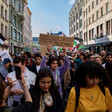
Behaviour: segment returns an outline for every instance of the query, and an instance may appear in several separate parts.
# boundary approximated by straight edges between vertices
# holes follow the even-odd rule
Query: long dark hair
[[[43,68],[41,68],[37,74],[35,85],[36,90],[40,90],[39,81],[41,79],[44,77],[50,77],[52,81],[51,86],[53,86],[53,76],[49,68],[45,67]]]
[[[1,106],[3,102],[3,98],[5,87],[4,86],[2,77],[0,75],[0,104]]]
[[[56,99],[55,96],[56,96],[55,93],[56,88],[54,84],[53,77],[53,76],[49,68],[45,67],[43,68],[41,68],[37,74],[35,85],[35,89],[34,98],[36,99],[34,99],[36,102],[36,107],[38,108],[40,104],[40,96],[42,92],[42,91],[39,85],[39,80],[43,78],[44,77],[50,77],[52,81],[51,84],[50,89],[49,87],[49,91],[54,100]]]
[[[85,87],[86,85],[85,77],[88,75],[90,75],[88,76],[94,78],[95,76],[99,77],[100,80],[102,80],[103,85],[107,87],[111,86],[110,85],[110,79],[104,68],[100,64],[93,61],[88,61],[86,62],[85,62],[81,64],[80,65],[76,71],[74,75],[74,85],[79,85],[81,87]]]

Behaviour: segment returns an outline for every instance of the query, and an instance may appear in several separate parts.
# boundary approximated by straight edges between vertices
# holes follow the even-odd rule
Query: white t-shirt
[[[37,66],[36,64],[36,66],[37,74],[40,69],[40,66]]]
[[[35,85],[36,76],[33,72],[29,71],[26,67],[24,74],[23,74],[25,78],[25,79],[28,89],[30,89],[30,85]],[[23,95],[13,95],[15,96],[10,96],[8,99],[8,106],[12,106],[14,100],[20,102],[20,100],[22,96]],[[8,74],[8,75],[14,82],[16,79],[15,71]],[[22,89],[20,85],[18,79],[15,83],[15,86],[11,89],[21,89],[22,91]]]

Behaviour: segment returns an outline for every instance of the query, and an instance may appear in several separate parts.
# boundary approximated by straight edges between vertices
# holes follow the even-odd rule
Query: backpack
[[[73,88],[75,88],[76,96],[76,107],[75,112],[76,112],[77,108],[78,108],[78,104],[80,95],[80,87],[78,85],[74,85],[76,86]],[[102,84],[98,84],[98,85],[100,89],[104,95],[105,97],[105,89],[103,85]]]

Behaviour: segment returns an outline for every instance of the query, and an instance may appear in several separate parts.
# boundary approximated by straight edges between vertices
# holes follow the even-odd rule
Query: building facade
[[[8,29],[9,25],[9,0],[0,0],[0,32],[6,40],[5,41],[3,45],[0,44],[0,51],[7,50],[9,51],[9,46],[10,48],[9,43],[9,27]]]
[[[35,44],[37,44],[38,46],[39,42],[39,37],[33,37],[32,39],[32,43]]]
[[[94,51],[95,53],[99,53],[103,50],[112,52],[112,15],[112,0],[83,0],[82,10],[83,14],[82,21],[83,26],[82,31],[83,31],[82,38],[84,42],[84,46],[85,45],[87,46],[85,47],[91,51]],[[77,8],[78,7],[77,4],[79,0],[77,0],[74,5],[69,14],[70,15],[69,20],[69,28],[70,36],[75,36],[76,38],[77,33],[74,32],[77,25],[76,26],[74,22],[75,20],[74,18],[76,14],[77,17],[77,12],[81,10],[74,10],[75,4]],[[73,14],[76,13],[75,15]],[[79,38],[81,37],[80,35]]]
[[[84,38],[82,37],[83,35],[83,11],[82,13],[83,9],[83,0],[77,0],[71,10],[69,14],[69,34],[71,37]]]
[[[24,33],[24,40],[23,38],[24,46],[24,51],[30,51],[31,50],[32,36],[31,23],[31,16],[32,14],[30,10],[27,6],[28,4],[27,0],[25,0],[24,13],[24,25],[23,29]]]
[[[99,53],[103,50],[106,50],[108,53],[108,51],[112,52],[112,42],[111,44],[112,40],[112,0],[84,0],[83,7],[84,14],[83,19],[84,25],[83,34],[84,40],[84,44],[88,46],[89,50],[96,51],[94,52]]]
[[[9,42],[11,46],[10,49],[9,53],[10,51],[10,53],[18,55],[23,49],[23,29],[24,13],[24,5],[25,1],[23,0],[10,0],[9,3]]]

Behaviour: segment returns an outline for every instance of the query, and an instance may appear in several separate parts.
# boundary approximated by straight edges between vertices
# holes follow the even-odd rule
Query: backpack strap
[[[75,112],[76,112],[78,105],[80,93],[80,87],[77,85],[75,85],[76,98],[76,105]]]
[[[105,96],[106,92],[105,94],[105,89],[103,85],[104,84],[99,83],[98,85],[100,89],[104,95]]]
[[[8,108],[3,111],[4,112],[12,112],[14,108]]]

